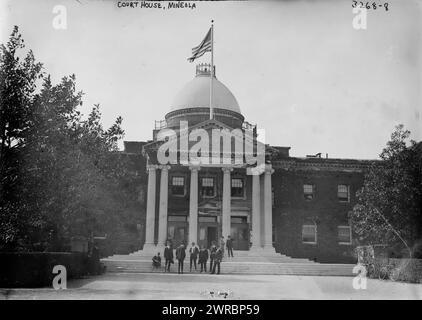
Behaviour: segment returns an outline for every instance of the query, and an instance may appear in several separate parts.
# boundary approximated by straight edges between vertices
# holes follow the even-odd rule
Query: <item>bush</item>
[[[368,277],[370,278],[390,280],[407,282],[416,283],[422,283],[422,259],[402,259],[380,258],[376,258],[373,262],[373,269],[371,266],[368,271]]]
[[[416,283],[422,283],[422,259],[396,258],[398,252],[397,248],[387,248],[384,246],[360,246],[356,248],[356,253],[358,257],[358,263],[366,266],[368,274],[366,275],[370,278],[379,279],[390,279],[396,281],[400,281]]]

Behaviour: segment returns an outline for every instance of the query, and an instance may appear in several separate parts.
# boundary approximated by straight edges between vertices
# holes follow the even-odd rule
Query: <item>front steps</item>
[[[316,263],[306,259],[297,259],[276,253],[243,251],[234,251],[234,258],[228,258],[226,254],[221,265],[221,272],[224,274],[246,274],[291,275],[326,276],[353,276],[353,264],[326,264]],[[100,260],[107,266],[107,272],[142,273],[159,272],[156,270],[152,270],[152,257],[154,254],[139,251],[128,255],[116,255]],[[189,257],[188,253],[184,263],[184,269],[185,273],[189,273]],[[177,260],[171,267],[171,273],[177,273]],[[191,273],[199,273],[199,271],[194,271]],[[209,268],[209,260],[206,267]],[[161,264],[164,265],[164,259]]]

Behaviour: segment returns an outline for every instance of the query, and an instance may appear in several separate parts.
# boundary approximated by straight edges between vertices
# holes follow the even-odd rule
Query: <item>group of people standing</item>
[[[209,268],[210,274],[220,274],[220,265],[223,259],[226,246],[228,257],[233,257],[233,241],[229,235],[227,241],[224,241],[224,237],[221,237],[218,245],[213,240],[209,249],[204,246],[198,247],[193,241],[189,248],[190,272],[193,270],[197,271],[197,262],[200,267],[200,272],[207,272],[207,263],[210,259]],[[176,259],[178,262],[178,273],[183,275],[184,262],[186,255],[186,248],[183,242],[176,248],[175,255]],[[174,261],[173,248],[171,242],[167,241],[164,251],[165,267],[165,272],[170,272],[170,268]],[[157,269],[161,267],[161,260],[160,253],[157,253],[157,255],[153,257],[153,267]]]

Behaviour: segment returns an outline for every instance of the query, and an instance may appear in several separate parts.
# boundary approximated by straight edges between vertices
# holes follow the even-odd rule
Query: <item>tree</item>
[[[2,44],[0,47],[0,180],[0,240],[7,243],[15,240],[18,227],[23,222],[20,218],[20,209],[17,198],[19,193],[21,178],[20,174],[21,162],[20,151],[25,143],[24,135],[30,126],[29,116],[36,86],[36,81],[42,77],[41,69],[43,65],[36,63],[32,51],[29,51],[23,59],[18,55],[18,51],[24,47],[24,42],[16,26],[14,28],[9,40],[6,45]]]
[[[104,129],[101,124],[100,105],[95,105],[85,120],[79,109],[82,105],[83,92],[76,92],[76,79],[74,75],[63,77],[59,84],[53,85],[50,76],[41,72],[41,64],[35,63],[32,52],[21,66],[18,58],[12,59],[17,49],[23,49],[23,41],[16,27],[7,46],[1,48],[1,83],[2,119],[3,131],[1,164],[3,169],[0,205],[0,250],[66,250],[70,238],[74,236],[89,236],[98,232],[109,234],[118,233],[127,222],[134,224],[140,219],[139,214],[140,210],[136,195],[139,181],[125,157],[118,152],[117,143],[123,137],[122,118],[118,117],[113,125],[108,129]],[[29,87],[26,91],[21,88],[22,83]],[[41,85],[37,92],[37,79]]]
[[[380,155],[382,162],[373,164],[365,176],[363,188],[357,194],[358,201],[350,216],[355,232],[358,236],[361,243],[372,244],[386,244],[384,245],[406,247],[411,257],[422,238],[422,143],[409,142],[410,132],[404,129],[403,125],[398,125],[392,134],[390,139]]]

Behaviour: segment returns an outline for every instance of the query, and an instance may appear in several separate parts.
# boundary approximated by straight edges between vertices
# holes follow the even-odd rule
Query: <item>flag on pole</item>
[[[212,48],[212,29],[211,27],[205,37],[199,45],[193,48],[192,49],[192,56],[187,61],[192,62],[203,55],[207,52],[211,52]]]

